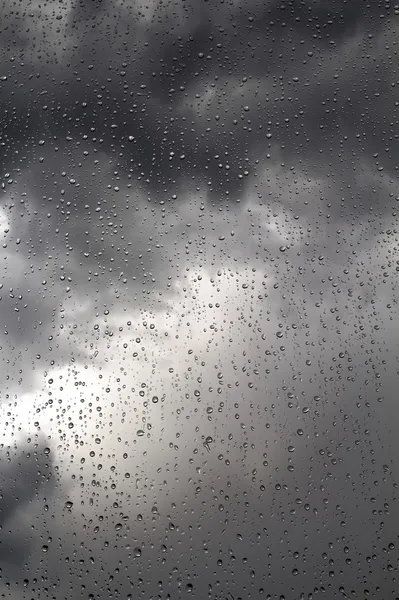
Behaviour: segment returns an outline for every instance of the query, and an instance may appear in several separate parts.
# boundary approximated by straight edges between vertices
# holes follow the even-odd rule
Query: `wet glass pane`
[[[0,380],[1,384],[0,497],[0,596],[8,600],[116,600],[241,599],[290,600],[398,598],[398,297],[398,104],[399,5],[387,0],[146,0],[4,0],[0,9]]]

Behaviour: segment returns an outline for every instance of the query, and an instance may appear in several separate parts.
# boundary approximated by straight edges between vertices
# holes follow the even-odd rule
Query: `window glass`
[[[56,0],[4,0],[0,9],[0,318],[1,401],[0,480],[0,596],[6,600],[115,599],[309,600],[343,598],[398,598],[398,304],[398,86],[399,6],[390,1],[344,0]]]

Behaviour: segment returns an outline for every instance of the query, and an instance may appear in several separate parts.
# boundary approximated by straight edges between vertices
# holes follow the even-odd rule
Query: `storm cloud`
[[[58,475],[54,472],[51,451],[42,436],[34,435],[23,440],[17,435],[13,446],[6,446],[2,443],[1,456],[2,467],[1,472],[0,525],[0,545],[2,584],[9,586],[11,581],[16,580],[21,588],[20,571],[29,561],[32,549],[39,540],[38,528],[30,520],[38,506],[41,513],[46,502],[50,502],[57,484]],[[13,424],[4,422],[3,426],[9,430]]]

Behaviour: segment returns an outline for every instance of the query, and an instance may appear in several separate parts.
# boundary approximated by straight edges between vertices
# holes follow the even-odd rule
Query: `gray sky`
[[[108,2],[5,3],[1,15],[0,129],[1,397],[0,583],[2,598],[111,598],[313,599],[319,597],[396,598],[398,561],[396,391],[398,352],[397,300],[398,242],[397,66],[398,10],[391,3],[326,1],[280,2]]]

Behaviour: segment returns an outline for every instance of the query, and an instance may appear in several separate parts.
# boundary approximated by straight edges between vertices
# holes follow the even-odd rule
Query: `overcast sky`
[[[398,82],[399,8],[390,2],[357,0],[239,1],[192,0],[16,2],[5,0],[0,11],[0,261],[1,439],[0,458],[0,594],[9,600],[54,599],[238,599],[399,598],[397,483],[399,476],[397,425],[398,335]]]

